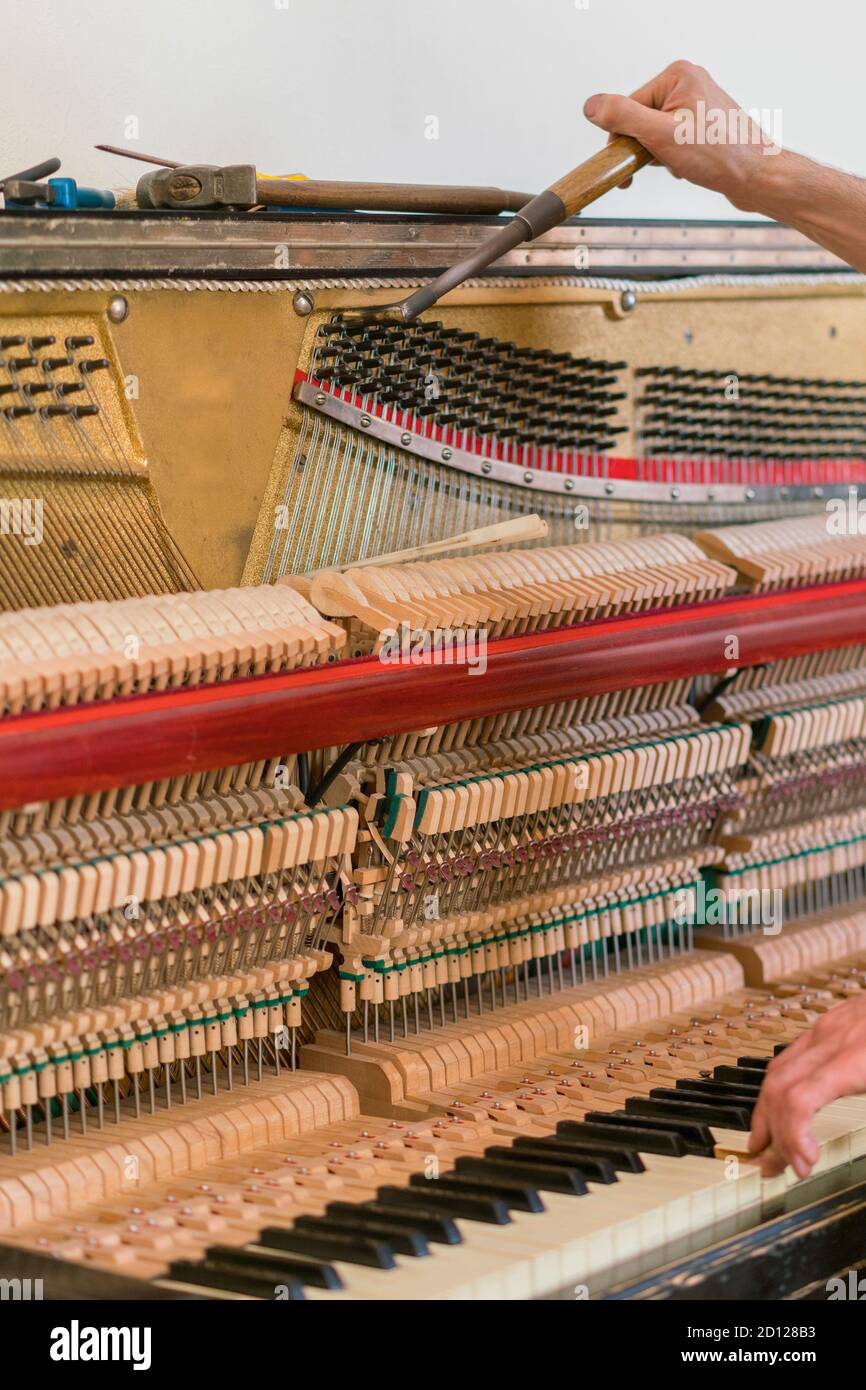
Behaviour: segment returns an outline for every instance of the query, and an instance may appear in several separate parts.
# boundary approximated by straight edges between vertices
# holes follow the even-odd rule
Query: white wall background
[[[109,142],[191,162],[252,162],[269,173],[301,171],[313,177],[491,183],[535,192],[594,151],[603,137],[580,115],[584,98],[596,91],[629,91],[677,57],[702,63],[746,106],[782,111],[782,143],[838,166],[866,174],[862,93],[866,9],[856,0],[596,0],[136,0],[0,0],[0,174],[52,155],[62,156],[64,172],[87,184],[128,187],[146,167],[97,153],[94,142]],[[732,216],[725,200],[650,168],[627,191],[610,194],[597,211],[612,216]],[[425,120],[438,116],[439,140],[425,139]],[[138,121],[138,139],[130,138],[130,116]]]

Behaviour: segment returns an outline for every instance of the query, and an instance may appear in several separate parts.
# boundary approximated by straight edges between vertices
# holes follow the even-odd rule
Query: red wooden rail
[[[489,642],[486,671],[471,674],[468,665],[397,665],[366,657],[290,674],[255,677],[206,687],[159,692],[90,705],[16,716],[0,721],[0,810],[327,746],[333,746],[442,723],[758,663],[866,641],[866,580],[854,580],[777,594],[732,597],[682,609],[619,618]],[[740,649],[736,660],[726,657],[726,639],[735,635]]]

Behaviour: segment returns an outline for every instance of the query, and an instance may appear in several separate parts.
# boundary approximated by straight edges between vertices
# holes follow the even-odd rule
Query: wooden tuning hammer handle
[[[563,202],[566,216],[572,216],[611,189],[620,185],[650,161],[653,157],[638,141],[630,137],[619,136],[597,153],[552,184],[549,190]]]

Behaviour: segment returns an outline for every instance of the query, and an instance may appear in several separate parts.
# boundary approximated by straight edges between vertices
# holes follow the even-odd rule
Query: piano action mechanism
[[[762,1180],[745,1150],[750,1118],[768,1059],[830,1007],[866,987],[866,540],[856,525],[866,457],[863,280],[789,231],[761,225],[572,223],[522,249],[415,325],[360,323],[345,315],[444,265],[485,230],[474,222],[333,215],[331,222],[265,216],[252,222],[96,218],[86,240],[19,215],[1,225],[8,279],[0,287],[0,817],[0,1231],[4,1268],[21,1263],[81,1295],[324,1299],[602,1297],[613,1288],[651,1297],[655,1270],[859,1179],[866,1142],[866,1100],[837,1101],[817,1118],[821,1157],[811,1181]],[[532,516],[532,544],[492,549],[448,538]]]

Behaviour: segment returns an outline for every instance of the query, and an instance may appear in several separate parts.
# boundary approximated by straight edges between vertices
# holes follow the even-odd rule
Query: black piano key
[[[616,1170],[637,1173],[644,1172],[644,1166],[639,1152],[629,1137],[611,1134],[599,1137],[573,1133],[563,1127],[561,1131],[558,1125],[556,1138],[561,1138],[583,1153],[605,1157],[613,1165]],[[576,1124],[576,1122],[560,1122],[564,1124]]]
[[[682,1157],[687,1150],[680,1136],[669,1131],[657,1131],[650,1127],[645,1128],[643,1132],[613,1137],[604,1125],[593,1121],[575,1122],[566,1121],[557,1126],[557,1135],[576,1143],[586,1140],[599,1139],[620,1144],[624,1148],[632,1148],[637,1151],[664,1154],[676,1157]],[[576,1124],[575,1128],[567,1127]]]
[[[302,1284],[335,1291],[343,1288],[343,1281],[331,1264],[313,1259],[305,1259],[270,1250],[258,1250],[254,1248],[213,1245],[204,1251],[204,1262],[213,1267],[234,1267],[247,1270],[262,1277],[270,1276],[272,1272],[277,1276],[286,1275]],[[274,1283],[284,1282],[280,1277],[274,1277]]]
[[[237,1266],[223,1267],[191,1260],[181,1260],[172,1263],[164,1278],[195,1287],[217,1289],[228,1293],[241,1294],[254,1298],[274,1300],[276,1286],[285,1286],[291,1301],[304,1300],[303,1286],[292,1278],[264,1279],[249,1271],[241,1269]]]
[[[602,1155],[589,1153],[577,1143],[565,1141],[552,1137],[533,1139],[529,1137],[518,1137],[514,1143],[514,1149],[517,1154],[536,1155],[540,1157],[550,1154],[561,1156],[564,1163],[574,1167],[586,1181],[609,1185],[618,1181],[614,1165]]]
[[[729,1104],[743,1109],[750,1114],[757,1102],[757,1096],[729,1087],[724,1083],[714,1083],[710,1081],[683,1085],[677,1084],[676,1089],[656,1088],[650,1091],[651,1098],[676,1100],[681,1098],[698,1103],[705,1103],[725,1105]]]
[[[470,1175],[454,1172],[447,1172],[436,1179],[439,1184],[459,1192],[474,1193],[480,1196],[494,1196],[503,1201],[510,1210],[520,1210],[538,1214],[546,1209],[538,1189],[529,1184],[503,1175],[500,1179],[476,1174]],[[418,1188],[428,1181],[422,1175],[413,1174],[409,1184]]]
[[[350,1213],[357,1221],[359,1226],[365,1225],[368,1220],[372,1223],[384,1218],[393,1225],[409,1230],[418,1230],[432,1243],[455,1245],[462,1243],[462,1237],[456,1223],[447,1215],[435,1215],[429,1212],[422,1214],[416,1211],[404,1213],[396,1208],[373,1202],[359,1204],[341,1201],[328,1203],[325,1214],[338,1216]]]
[[[183,1290],[165,1287],[159,1280],[135,1278],[100,1269],[88,1263],[80,1265],[47,1253],[40,1253],[0,1243],[0,1280],[43,1280],[53,1302],[68,1301],[138,1302],[159,1301],[185,1302],[204,1301],[208,1296],[205,1291]]]
[[[617,1183],[616,1163],[612,1163],[605,1153],[593,1152],[578,1140],[550,1134],[540,1138],[521,1135],[514,1140],[513,1150],[518,1155],[536,1156],[540,1159],[550,1155],[565,1166],[573,1166],[590,1183]]]
[[[713,1072],[713,1076],[716,1080],[729,1083],[739,1083],[746,1086],[748,1090],[754,1089],[758,1091],[763,1082],[765,1075],[764,1071],[743,1066],[738,1063],[736,1066],[724,1064],[716,1066]]]
[[[774,1046],[774,1056],[778,1056],[787,1048],[788,1044],[778,1044]]]
[[[562,1163],[555,1158],[521,1158],[510,1148],[503,1146],[497,1150],[495,1146],[485,1152],[485,1157],[463,1156],[457,1160],[454,1171],[471,1176],[477,1174],[497,1177],[511,1175],[533,1185],[542,1191],[551,1191],[574,1195],[586,1195],[586,1182],[575,1168]]]
[[[298,1217],[294,1225],[294,1230],[301,1230],[333,1232],[337,1234],[360,1235],[364,1238],[371,1237],[382,1241],[395,1253],[417,1258],[426,1257],[429,1253],[428,1243],[423,1233],[389,1222],[386,1217],[380,1217],[376,1223],[358,1223],[353,1216],[329,1214],[325,1216],[306,1215]]]
[[[332,1231],[298,1229],[297,1225],[291,1229],[270,1227],[263,1229],[258,1238],[258,1244],[266,1248],[306,1255],[325,1261],[340,1261],[388,1270],[394,1268],[396,1263],[393,1252],[388,1244],[373,1237],[360,1234],[351,1235]]]
[[[445,1213],[454,1219],[464,1218],[494,1225],[509,1225],[511,1221],[506,1204],[494,1197],[482,1197],[437,1187],[435,1180],[429,1180],[423,1192],[416,1187],[404,1188],[389,1186],[380,1188],[377,1194],[378,1204],[408,1208],[419,1213],[430,1212],[434,1215]]]
[[[681,1078],[676,1081],[677,1089],[692,1092],[700,1092],[723,1099],[727,1097],[737,1101],[741,1100],[745,1103],[752,1104],[756,1103],[760,1088],[759,1084],[731,1081],[718,1077],[689,1080]]]
[[[759,1057],[746,1056],[737,1058],[737,1066],[750,1069],[765,1071],[769,1065],[771,1059],[767,1057]]]
[[[661,1118],[672,1116],[699,1120],[706,1124],[724,1128],[748,1131],[750,1127],[750,1114],[746,1111],[737,1107],[697,1103],[687,1100],[680,1101],[647,1097],[629,1097],[626,1102],[626,1110],[631,1114],[655,1116]]]
[[[602,1128],[638,1130],[650,1129],[679,1135],[684,1141],[687,1152],[703,1156],[714,1156],[715,1144],[709,1127],[698,1122],[673,1119],[667,1120],[659,1120],[649,1116],[637,1117],[622,1112],[588,1112],[586,1120]]]

